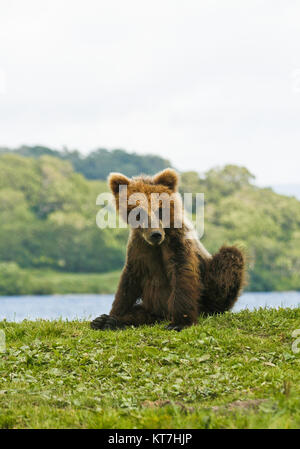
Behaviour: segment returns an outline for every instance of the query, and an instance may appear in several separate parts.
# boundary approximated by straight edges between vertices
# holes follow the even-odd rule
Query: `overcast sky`
[[[235,1],[167,0],[63,0],[1,0],[0,17],[0,146],[17,146],[23,144],[41,144],[57,148],[67,146],[85,152],[98,147],[121,148],[140,153],[156,153],[168,158],[180,169],[204,171],[214,166],[229,163],[246,165],[257,177],[257,182],[263,185],[300,182],[300,2],[296,0],[239,0]]]

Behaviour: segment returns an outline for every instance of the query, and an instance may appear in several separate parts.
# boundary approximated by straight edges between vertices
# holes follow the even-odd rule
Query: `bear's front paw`
[[[95,330],[111,330],[119,328],[124,326],[114,317],[109,315],[104,314],[94,319],[90,324],[91,328]]]
[[[167,330],[174,330],[178,332],[179,332],[186,327],[188,326],[181,324],[183,325],[171,323],[164,328]]]

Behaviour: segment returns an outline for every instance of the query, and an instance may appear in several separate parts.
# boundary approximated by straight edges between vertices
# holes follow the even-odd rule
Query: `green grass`
[[[91,331],[87,322],[40,321],[16,323],[0,322],[0,328],[5,330],[7,351],[0,355],[0,427],[5,428],[300,428],[300,354],[292,352],[293,331],[300,328],[300,309],[260,310],[253,312],[227,313],[220,316],[199,319],[199,325],[184,330],[180,333],[164,330],[163,325],[118,331]]]
[[[49,270],[25,270],[30,279],[29,285],[30,291],[25,294],[48,294],[89,293],[99,294],[110,293],[115,293],[120,276],[120,271],[117,271],[105,273],[68,273]]]

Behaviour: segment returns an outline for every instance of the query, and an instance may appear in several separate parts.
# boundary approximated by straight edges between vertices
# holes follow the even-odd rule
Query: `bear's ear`
[[[110,173],[109,177],[108,178],[108,183],[110,188],[114,195],[118,194],[119,192],[119,186],[122,185],[126,185],[128,186],[130,182],[129,178],[128,178],[124,175],[120,173]]]
[[[175,191],[177,188],[178,183],[179,179],[178,175],[175,170],[168,168],[164,170],[155,175],[153,180],[155,184],[160,184],[165,186],[169,188],[170,190]]]

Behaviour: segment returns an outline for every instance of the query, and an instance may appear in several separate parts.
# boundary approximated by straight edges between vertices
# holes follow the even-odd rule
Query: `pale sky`
[[[0,13],[0,146],[18,146],[22,144],[41,144],[59,149],[65,145],[85,153],[99,147],[120,148],[141,153],[154,153],[170,159],[180,170],[195,170],[202,172],[214,166],[230,163],[245,165],[256,175],[258,184],[300,183],[300,2],[296,0],[226,0],[150,0],[50,0],[1,0]]]

